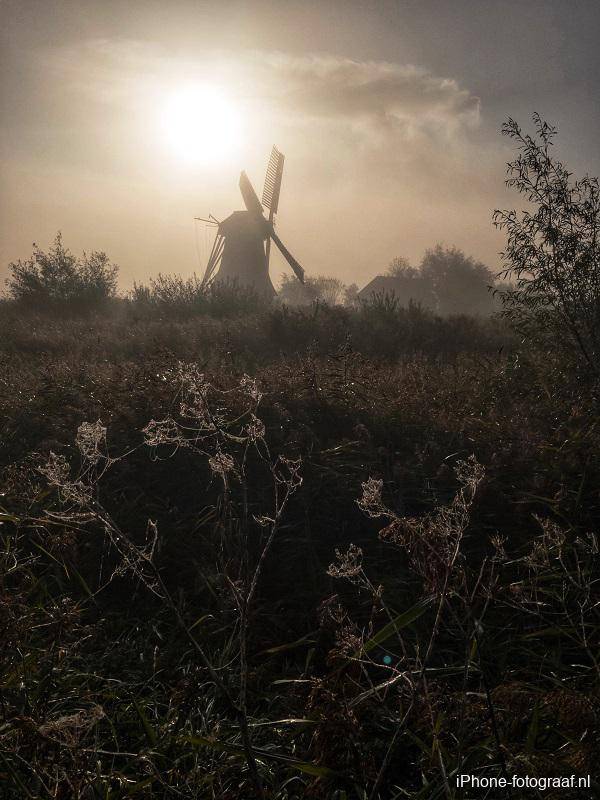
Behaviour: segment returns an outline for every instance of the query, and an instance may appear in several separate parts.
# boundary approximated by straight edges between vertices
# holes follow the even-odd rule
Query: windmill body
[[[276,245],[293,270],[300,281],[304,283],[304,271],[274,231],[274,217],[278,207],[284,159],[283,155],[274,146],[269,164],[261,203],[245,172],[241,173],[239,186],[247,211],[237,211],[218,224],[216,236],[203,279],[203,284],[207,285],[213,281],[234,282],[241,286],[253,288],[257,293],[271,297],[276,293],[269,276],[270,241]],[[269,218],[264,217],[263,205],[269,209]]]
[[[219,224],[218,233],[224,240],[219,270],[215,277],[219,281],[235,282],[239,285],[250,288],[263,295],[274,296],[276,292],[270,279],[265,247],[265,241],[269,235],[264,225],[250,211],[236,211]]]

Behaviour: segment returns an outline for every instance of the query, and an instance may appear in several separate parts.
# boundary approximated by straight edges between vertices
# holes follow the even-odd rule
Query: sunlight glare
[[[177,157],[185,162],[208,165],[222,163],[226,157],[232,155],[239,146],[241,125],[239,114],[233,103],[222,90],[209,86],[189,86],[172,93],[168,98],[163,109],[163,124],[168,146]]]

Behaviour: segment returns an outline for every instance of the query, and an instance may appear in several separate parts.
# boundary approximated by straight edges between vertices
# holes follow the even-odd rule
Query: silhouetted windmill
[[[275,291],[269,276],[270,243],[272,239],[300,281],[304,283],[304,270],[287,249],[274,231],[274,218],[278,208],[283,170],[284,157],[274,145],[269,162],[261,203],[246,173],[242,171],[239,186],[247,211],[237,211],[218,224],[217,232],[203,279],[203,286],[214,280],[236,282],[240,285],[252,287],[261,294],[274,295]],[[268,219],[264,215],[263,204],[269,211]]]

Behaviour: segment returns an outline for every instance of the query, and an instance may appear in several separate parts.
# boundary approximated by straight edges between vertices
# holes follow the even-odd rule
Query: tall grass
[[[133,314],[145,316],[158,313],[178,318],[201,314],[219,318],[236,316],[252,313],[269,306],[269,301],[248,287],[241,286],[234,281],[214,281],[206,286],[195,274],[186,280],[180,276],[159,274],[156,279],[151,279],[149,284],[135,284],[128,298]]]
[[[250,316],[177,320],[159,312],[134,321],[129,307],[90,319],[4,316],[0,409],[3,425],[0,581],[0,786],[5,797],[343,798],[462,798],[455,774],[598,775],[598,490],[600,469],[595,391],[553,353],[523,353],[497,322],[460,318],[441,320],[418,309],[365,307],[354,311],[317,306],[300,312],[268,307]]]

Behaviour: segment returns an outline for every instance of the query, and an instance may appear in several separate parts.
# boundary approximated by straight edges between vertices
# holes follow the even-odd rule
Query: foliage
[[[494,284],[494,274],[482,263],[465,254],[457,247],[445,248],[438,244],[435,248],[427,250],[421,263],[420,272],[423,281],[430,287],[434,309],[441,314],[490,314],[495,310],[493,298],[489,290]]]
[[[93,251],[89,256],[84,252],[82,258],[77,258],[64,246],[61,233],[59,231],[49,252],[44,252],[36,244],[32,255],[28,260],[11,263],[9,267],[12,274],[7,280],[9,295],[14,300],[38,308],[51,308],[59,306],[60,309],[97,306],[115,296],[117,283],[118,267],[112,264],[104,252]]]
[[[385,274],[388,276],[398,278],[417,278],[419,270],[411,266],[409,261],[404,257],[395,257],[390,263]]]
[[[530,209],[520,212],[513,210],[497,210],[494,216],[495,225],[507,232],[507,247],[504,253],[505,275],[516,283],[515,287],[502,293],[503,308],[510,319],[530,336],[550,340],[555,347],[568,343],[595,373],[599,372],[600,338],[600,189],[597,178],[585,177],[573,180],[572,175],[552,151],[556,129],[535,114],[533,118],[536,136],[525,134],[516,121],[510,118],[503,128],[503,133],[513,141],[519,151],[518,157],[508,164],[507,186],[514,188],[530,202]]]
[[[233,317],[254,312],[268,307],[269,301],[262,297],[250,288],[240,285],[234,281],[213,281],[206,286],[195,274],[186,280],[180,276],[159,274],[156,278],[150,279],[149,285],[136,283],[128,298],[133,311],[142,314],[161,314],[179,318],[202,314],[214,317]]]
[[[370,295],[386,293],[394,295],[400,304],[406,306],[409,302],[419,303],[440,315],[466,314],[488,316],[497,311],[493,296],[489,290],[494,284],[494,275],[485,265],[466,255],[456,247],[446,248],[439,244],[435,247],[427,250],[418,268],[412,267],[405,258],[396,258],[391,262],[385,275],[377,277],[373,282]]]
[[[307,277],[304,283],[300,283],[295,277],[284,274],[279,290],[279,300],[283,303],[293,306],[302,306],[317,302],[322,302],[332,306],[341,302],[345,292],[345,287],[342,281],[333,277],[322,276]]]
[[[356,282],[344,287],[343,294],[343,306],[350,308],[356,308],[360,305],[360,301],[358,296],[359,288]]]

